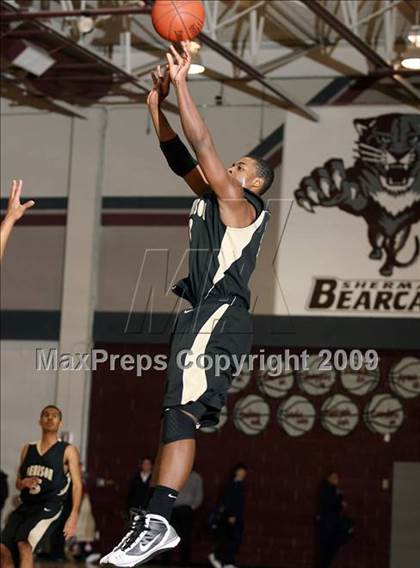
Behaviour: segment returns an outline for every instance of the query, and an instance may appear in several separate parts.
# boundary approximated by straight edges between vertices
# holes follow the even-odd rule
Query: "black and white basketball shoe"
[[[129,568],[137,566],[146,562],[157,554],[176,547],[180,541],[180,539],[176,532],[164,517],[157,515],[139,511],[133,514],[132,519],[126,534],[117,546],[108,554],[100,560],[100,564],[108,564],[122,568]]]

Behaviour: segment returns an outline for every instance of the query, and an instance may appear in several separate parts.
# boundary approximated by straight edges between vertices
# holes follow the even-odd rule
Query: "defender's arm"
[[[7,242],[9,238],[14,225],[24,214],[26,210],[34,205],[34,201],[30,200],[23,204],[20,203],[20,199],[22,187],[22,180],[13,180],[10,192],[7,210],[4,219],[1,224],[0,233],[0,263],[3,257]]]

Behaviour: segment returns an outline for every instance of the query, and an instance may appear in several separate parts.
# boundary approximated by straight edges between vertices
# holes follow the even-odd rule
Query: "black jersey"
[[[41,455],[39,451],[39,443],[29,444],[27,453],[20,468],[20,475],[22,479],[26,477],[38,477],[43,481],[34,489],[30,489],[26,488],[21,491],[21,498],[24,503],[33,503],[56,500],[61,501],[65,500],[71,481],[69,473],[65,473],[63,463],[65,450],[68,445],[68,442],[57,441],[48,451]]]
[[[228,301],[236,297],[242,299],[248,310],[250,303],[250,294],[248,283],[256,264],[256,260],[270,214],[263,201],[258,195],[244,188],[244,196],[254,207],[257,213],[255,221],[247,227],[241,228],[226,227],[221,220],[217,196],[214,192],[210,191],[194,201],[191,209],[189,221],[190,242],[189,263],[189,276],[176,284],[173,288],[174,293],[186,299],[194,306],[203,301],[223,300]]]

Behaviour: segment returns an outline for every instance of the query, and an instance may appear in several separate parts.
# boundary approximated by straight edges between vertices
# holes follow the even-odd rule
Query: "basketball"
[[[228,391],[229,394],[234,394],[239,392],[245,388],[248,384],[252,376],[252,372],[249,368],[248,364],[245,362],[239,374],[233,377],[230,387]]]
[[[348,367],[348,368],[341,372],[341,382],[344,388],[348,390],[351,393],[358,396],[362,396],[373,391],[378,386],[380,378],[380,374],[378,369],[372,371],[368,370],[363,366],[361,370],[355,371]]]
[[[276,399],[286,396],[288,392],[292,387],[294,382],[294,375],[292,371],[288,371],[276,376],[267,371],[261,371],[257,380],[259,389],[263,394]]]
[[[277,414],[277,419],[280,426],[289,436],[298,437],[303,435],[311,430],[314,424],[316,415],[315,409],[311,402],[305,397],[297,395],[293,395],[280,405]]]
[[[405,357],[392,367],[389,376],[389,384],[392,391],[400,397],[407,399],[414,398],[420,394],[420,360],[413,357]]]
[[[260,397],[256,395],[248,395],[238,401],[234,408],[234,423],[236,428],[243,433],[250,435],[256,435],[262,432],[267,427],[270,417],[270,409],[268,404]]]
[[[312,354],[308,359],[308,370],[302,370],[298,375],[298,383],[301,390],[308,394],[315,396],[323,395],[331,389],[335,382],[336,374],[334,370],[324,370],[320,369],[322,362],[322,358]]]
[[[163,38],[171,42],[177,42],[191,40],[199,34],[203,27],[205,19],[205,11],[201,0],[156,0],[153,5],[152,12],[152,23],[157,33]]]
[[[356,404],[349,398],[341,394],[336,394],[326,399],[321,408],[321,423],[324,429],[336,436],[347,436],[356,426],[359,419],[359,413]]]
[[[383,435],[395,433],[401,425],[404,419],[404,412],[401,404],[399,400],[387,393],[375,395],[366,406],[363,412],[363,417],[366,425],[371,432],[378,433]]]

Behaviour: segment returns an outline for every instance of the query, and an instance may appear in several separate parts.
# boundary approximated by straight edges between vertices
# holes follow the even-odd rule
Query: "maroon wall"
[[[406,420],[389,443],[369,431],[361,420],[354,431],[347,437],[338,438],[323,429],[319,422],[319,408],[331,392],[324,396],[310,398],[317,410],[317,418],[312,431],[299,438],[288,437],[280,428],[274,416],[281,400],[267,399],[271,409],[271,418],[266,431],[252,438],[238,431],[230,418],[219,434],[199,434],[197,469],[204,478],[205,500],[197,519],[194,560],[203,563],[211,545],[206,534],[205,522],[229,470],[238,461],[245,461],[250,468],[246,517],[246,536],[240,553],[239,564],[299,568],[310,567],[313,558],[317,493],[321,476],[325,469],[334,468],[340,472],[349,515],[355,519],[356,535],[353,541],[340,551],[338,565],[342,568],[386,568],[389,564],[393,461],[420,461],[420,397],[402,401]],[[119,536],[123,526],[122,514],[128,481],[134,470],[139,456],[154,455],[159,435],[160,402],[164,389],[165,373],[149,372],[142,378],[137,378],[134,372],[112,372],[103,364],[93,376],[88,466],[95,515],[101,534],[103,552],[107,551]],[[166,347],[157,345],[142,346],[110,344],[95,346],[107,349],[109,353],[166,353]],[[387,375],[390,366],[404,354],[381,353],[381,381],[375,392],[388,392]],[[238,398],[250,393],[261,394],[254,379],[244,390],[229,397],[228,408],[230,412]],[[370,398],[372,394],[361,397],[350,396],[361,409]],[[106,487],[95,487],[94,479],[99,477],[108,480]],[[382,489],[382,479],[390,480],[390,490]],[[295,384],[289,394],[299,394],[299,387]],[[338,382],[335,391],[347,394]]]

